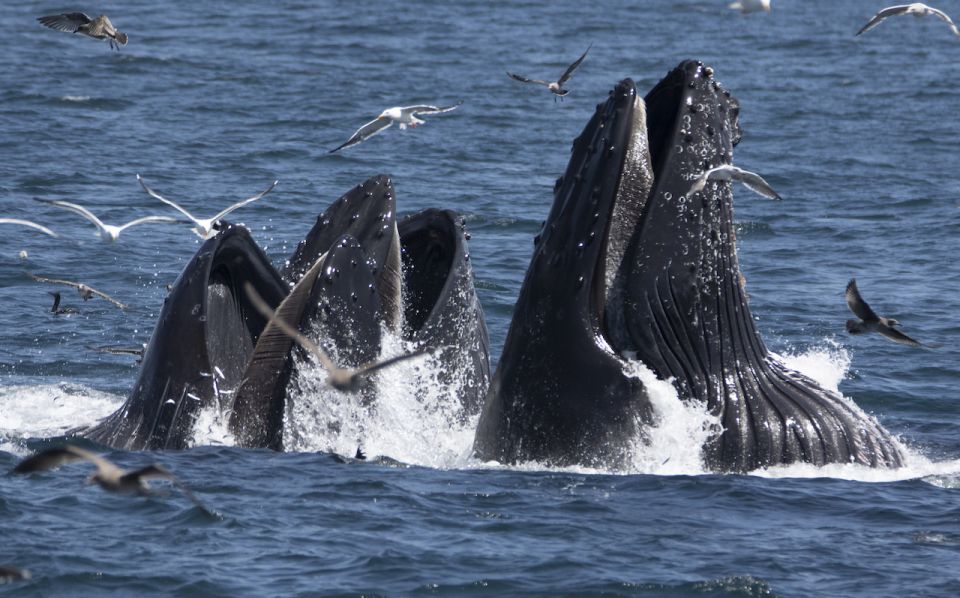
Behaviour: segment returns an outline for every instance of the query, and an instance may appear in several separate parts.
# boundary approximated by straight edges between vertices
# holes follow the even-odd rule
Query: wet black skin
[[[464,416],[473,416],[479,412],[490,382],[489,339],[482,309],[474,287],[474,279],[466,242],[467,238],[462,221],[456,213],[450,210],[428,209],[403,218],[398,225],[400,237],[405,293],[403,338],[416,342],[417,347],[430,350],[436,360],[446,365],[439,375],[439,383],[445,385],[457,384]]]
[[[195,418],[200,409],[218,400],[223,406],[230,400],[228,392],[238,387],[265,321],[245,297],[242,286],[248,281],[271,306],[278,305],[289,289],[245,228],[223,224],[218,234],[204,243],[182,272],[165,300],[155,329],[145,353],[137,381],[124,405],[116,412],[82,433],[87,438],[112,447],[131,450],[185,448],[191,438]]]
[[[349,235],[355,238],[377,266],[377,291],[381,300],[381,311],[389,327],[395,330],[399,324],[401,307],[400,286],[400,250],[396,219],[396,197],[390,176],[381,174],[373,177],[358,185],[333,202],[317,219],[315,224],[281,270],[282,277],[291,282],[296,282],[309,267],[343,235]]]
[[[622,99],[634,89],[632,81],[623,80],[577,141],[525,281],[501,360],[485,405],[474,444],[479,457],[509,462],[533,459],[554,464],[618,465],[616,448],[603,445],[635,434],[624,422],[649,422],[650,411],[642,388],[624,388],[631,379],[610,364],[624,359],[598,349],[594,334],[617,354],[640,360],[661,379],[673,378],[682,400],[697,400],[718,417],[723,428],[703,449],[707,466],[714,471],[746,471],[782,463],[855,463],[878,467],[898,467],[904,458],[890,434],[852,404],[771,357],[754,326],[737,263],[730,182],[709,182],[703,191],[687,197],[693,179],[705,169],[732,161],[732,148],[740,140],[739,104],[712,79],[712,70],[690,60],[677,67],[646,96],[647,128],[654,179],[652,188],[636,184],[616,202],[608,190],[643,169],[623,159],[621,130],[631,119]],[[618,294],[594,274],[601,270],[603,261],[614,270]],[[593,232],[598,237],[579,254],[570,247]],[[627,239],[621,262],[609,258],[622,239]],[[591,152],[595,163],[583,171],[584,153]],[[595,211],[599,224],[589,230],[583,227]],[[571,290],[570,279],[583,275],[583,286]],[[571,387],[571,379],[591,381]],[[608,114],[600,131],[598,116]],[[610,227],[603,220],[616,211]],[[608,138],[594,150],[596,138]]]
[[[584,464],[603,467],[623,461],[628,443],[651,417],[649,401],[639,380],[624,375],[622,360],[596,343],[602,324],[596,278],[602,280],[606,237],[633,115],[636,92],[632,82],[624,82],[613,91],[610,98],[598,109],[576,142],[565,175],[558,180],[553,207],[540,234],[517,302],[501,358],[484,405],[475,439],[474,451],[480,458],[508,463],[533,460],[554,465]]]
[[[475,291],[463,227],[453,211],[430,209],[405,217],[398,226],[403,264],[405,325],[401,333],[402,339],[414,342],[418,350],[428,350],[446,366],[440,376],[440,384],[457,383],[464,416],[476,415],[489,384],[489,341],[481,307]],[[316,279],[301,278],[281,310],[281,317],[307,333],[343,367],[356,367],[376,359],[380,351],[382,312],[377,283],[382,268],[351,235],[343,235],[329,251]],[[281,449],[284,412],[294,370],[293,343],[285,334],[265,333],[259,341],[233,406],[230,425],[239,446]],[[375,400],[373,380],[363,379],[360,399],[367,404]]]
[[[376,289],[376,265],[352,236],[344,235],[326,251],[319,268],[310,268],[301,278],[279,310],[279,316],[311,338],[339,367],[356,367],[374,360],[380,354],[381,340],[380,298]],[[229,424],[238,446],[283,450],[283,419],[292,378],[296,369],[294,356],[299,353],[303,361],[305,354],[288,336],[277,329],[267,328],[257,342],[242,383],[235,394]],[[365,378],[357,390],[365,401],[372,401],[374,386]]]

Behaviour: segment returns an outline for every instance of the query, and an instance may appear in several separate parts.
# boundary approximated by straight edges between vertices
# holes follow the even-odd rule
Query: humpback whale
[[[671,381],[683,401],[697,401],[718,419],[723,428],[702,447],[705,465],[713,471],[746,471],[784,463],[854,463],[878,467],[899,467],[905,458],[890,434],[850,401],[785,366],[767,351],[751,316],[737,261],[730,181],[710,180],[701,191],[690,192],[692,183],[704,171],[732,162],[733,148],[740,140],[739,102],[713,79],[713,70],[700,62],[684,61],[641,99],[632,80],[621,80],[575,141],[566,171],[557,181],[553,206],[535,243],[534,253],[517,302],[504,348],[480,416],[473,449],[478,458],[509,463],[531,460],[553,465],[624,466],[631,446],[657,418],[651,402],[630,361],[639,361],[659,378]]]
[[[436,382],[455,389],[465,418],[478,414],[490,382],[489,339],[482,308],[475,290],[473,273],[466,242],[468,238],[462,219],[452,210],[427,209],[403,218],[398,225],[403,269],[404,293],[404,339],[414,341],[417,346],[431,349],[435,359],[444,365]]]
[[[216,236],[204,242],[178,278],[165,300],[153,335],[145,351],[137,381],[123,406],[100,422],[81,432],[83,436],[105,445],[130,450],[187,448],[196,414],[214,402],[225,403],[231,391],[239,385],[259,335],[267,321],[249,303],[243,291],[244,282],[251,284],[274,309],[288,292],[287,286],[245,228],[224,223]]]
[[[206,241],[183,271],[166,298],[135,385],[123,406],[104,420],[78,433],[103,444],[130,450],[186,448],[192,437],[193,424],[200,410],[211,406],[228,415],[228,424],[238,446],[283,449],[284,418],[291,386],[296,387],[293,341],[255,309],[244,289],[247,282],[285,322],[308,334],[342,367],[355,368],[379,358],[383,330],[389,331],[444,360],[443,382],[452,384],[466,416],[477,414],[489,382],[489,344],[483,314],[475,292],[462,221],[448,210],[428,210],[406,217],[398,227],[394,189],[388,176],[378,175],[353,188],[327,208],[284,266],[277,272],[244,228],[222,223],[216,236]],[[365,405],[377,399],[375,381],[364,377],[358,390]]]

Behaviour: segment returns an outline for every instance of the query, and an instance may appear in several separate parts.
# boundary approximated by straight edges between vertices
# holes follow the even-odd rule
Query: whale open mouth
[[[600,122],[597,131],[608,170],[587,181],[597,210],[590,217],[602,219],[604,210],[607,220],[592,279],[590,307],[598,334],[615,353],[634,355],[649,339],[635,320],[637,279],[685,259],[694,271],[701,265],[694,259],[702,248],[700,226],[706,223],[695,202],[709,202],[708,196],[688,197],[689,186],[702,171],[730,160],[733,146],[740,140],[739,104],[712,79],[713,71],[699,62],[687,61],[672,71],[642,99],[629,79],[620,82],[605,105],[598,106],[598,115],[613,114],[612,122]],[[600,179],[617,180],[614,186],[604,185]],[[586,239],[591,240],[596,231],[589,231]],[[681,229],[696,229],[685,236]]]
[[[697,401],[719,420],[723,430],[703,447],[706,466],[716,470],[748,470],[780,463],[858,463],[875,466],[898,466],[904,457],[889,434],[851,402],[787,367],[768,353],[751,316],[737,258],[731,184],[725,181],[709,181],[695,192],[692,184],[708,169],[732,162],[732,149],[740,141],[739,103],[714,80],[712,68],[687,60],[671,71],[641,100],[632,80],[622,80],[598,108],[574,144],[567,169],[557,182],[553,206],[541,230],[480,421],[474,447],[479,456],[508,462],[535,460],[555,463],[620,464],[627,455],[622,448],[656,420],[647,390],[624,364],[640,362],[662,380],[670,380],[682,401]]]

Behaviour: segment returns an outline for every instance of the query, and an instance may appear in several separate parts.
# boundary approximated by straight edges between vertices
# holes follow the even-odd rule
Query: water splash
[[[439,377],[449,374],[449,365],[432,355],[425,355],[379,372],[375,380],[377,400],[365,405],[361,393],[345,393],[337,391],[325,383],[326,373],[313,362],[297,362],[289,394],[290,398],[284,426],[284,443],[287,450],[332,452],[352,456],[360,445],[368,455],[385,455],[406,463],[442,468],[458,467],[465,463],[471,450],[477,417],[466,417],[459,396],[470,380],[454,380],[452,384],[440,384]],[[414,351],[416,347],[384,329],[380,360]]]
[[[658,379],[654,373],[640,361],[629,361],[625,369],[627,375],[639,378],[645,388],[653,408],[654,420],[652,427],[647,428],[642,438],[635,439],[632,448],[633,460],[628,466],[629,473],[652,473],[664,475],[692,475],[705,473],[702,447],[721,430],[719,418],[709,414],[705,404],[697,401],[683,402],[671,381]]]
[[[90,425],[113,412],[122,402],[122,397],[94,390],[80,385],[62,383],[31,386],[23,385],[0,387],[0,440],[54,437],[63,435],[71,429]],[[26,452],[16,443],[4,446],[2,450],[22,454]]]

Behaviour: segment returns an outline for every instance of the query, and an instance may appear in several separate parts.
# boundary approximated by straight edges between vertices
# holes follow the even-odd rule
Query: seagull
[[[171,200],[165,198],[154,191],[146,185],[141,176],[137,173],[137,179],[142,187],[148,194],[182,213],[195,225],[193,231],[204,240],[215,235],[217,231],[217,225],[221,219],[233,211],[243,206],[261,198],[271,191],[278,184],[279,180],[275,180],[270,186],[263,191],[253,196],[235,203],[209,219],[199,219],[195,217],[183,208]]]
[[[79,313],[79,310],[75,308],[69,307],[60,308],[61,294],[59,291],[52,292],[48,291],[48,294],[52,295],[54,299],[52,307],[50,311],[55,315],[67,315]]]
[[[385,110],[375,119],[365,124],[359,129],[343,144],[329,151],[329,153],[333,153],[341,149],[355,145],[381,132],[397,122],[401,131],[409,126],[413,128],[426,122],[416,116],[426,114],[438,114],[452,111],[463,103],[462,100],[451,106],[445,107],[439,107],[431,105],[418,105],[403,107],[392,107]]]
[[[111,49],[119,50],[119,46],[126,45],[128,38],[126,34],[117,30],[106,15],[101,15],[93,19],[84,13],[76,12],[44,16],[36,19],[43,25],[52,29],[72,33],[80,33],[99,40],[107,39]]]
[[[213,515],[182,482],[163,466],[154,464],[132,471],[122,469],[100,455],[73,445],[65,445],[39,452],[25,459],[15,466],[11,473],[24,474],[53,469],[74,462],[84,460],[93,463],[98,470],[88,478],[88,483],[96,483],[105,490],[113,492],[128,492],[146,496],[154,494],[147,484],[147,479],[160,478],[171,481],[191,502],[208,515]]]
[[[728,5],[730,9],[740,10],[744,14],[763,11],[770,12],[771,8],[770,0],[739,0]]]
[[[758,174],[750,172],[729,164],[725,164],[708,170],[701,174],[696,180],[687,195],[702,191],[708,181],[718,180],[723,181],[739,181],[747,187],[758,194],[768,198],[778,200],[782,199],[770,185]]]
[[[85,284],[61,279],[44,278],[28,272],[29,277],[38,282],[54,284],[58,284],[75,287],[84,301],[88,300],[95,295],[100,297],[112,303],[122,310],[128,307],[112,297]]]
[[[898,5],[885,8],[880,11],[867,22],[856,34],[858,36],[876,26],[887,17],[900,15],[911,14],[917,17],[927,16],[932,14],[944,21],[950,26],[952,31],[956,36],[960,36],[960,31],[948,15],[942,11],[928,6],[922,3],[913,3],[905,5]]]
[[[859,320],[850,319],[846,321],[846,328],[847,332],[854,335],[869,332],[876,332],[895,342],[915,347],[924,346],[895,328],[901,324],[895,319],[878,316],[862,298],[857,287],[855,279],[851,279],[846,287],[845,296],[846,302],[850,310],[857,316]]]
[[[9,218],[0,218],[0,224],[13,224],[25,226],[32,228],[57,239],[58,235],[54,231],[44,226],[28,220]]]
[[[146,348],[144,343],[143,345],[133,347],[111,346],[105,346],[99,347],[91,345],[87,345],[86,348],[94,352],[105,353],[116,355],[134,355],[138,357],[138,362],[141,360]]]
[[[508,72],[507,75],[511,78],[518,81],[526,83],[536,83],[546,86],[555,96],[555,101],[557,97],[561,98],[569,93],[569,90],[563,89],[563,85],[570,79],[573,73],[580,65],[583,62],[592,46],[592,43],[583,54],[574,62],[570,65],[557,81],[553,82],[535,79],[530,79],[523,76]]]
[[[310,278],[309,271],[278,308],[276,312],[269,307],[248,281],[244,283],[245,291],[252,304],[268,321],[261,336],[265,335],[269,326],[274,326],[316,357],[327,372],[327,383],[338,391],[355,392],[359,390],[362,379],[371,375],[377,371],[406,360],[423,355],[423,350],[390,358],[380,362],[370,362],[353,370],[336,366],[323,350],[277,315],[288,299],[297,293],[297,287],[309,289],[309,285],[302,285],[303,280]],[[324,261],[322,255],[312,270],[319,272],[318,266]]]
[[[104,223],[87,209],[79,205],[65,201],[34,198],[37,201],[54,205],[76,213],[82,216],[92,223],[97,227],[101,239],[106,242],[112,242],[116,241],[122,231],[136,225],[149,222],[176,222],[176,219],[166,216],[150,216],[142,217],[119,226],[109,225]]]
[[[32,576],[29,570],[9,565],[0,565],[0,584],[11,583],[20,580],[29,580]]]

